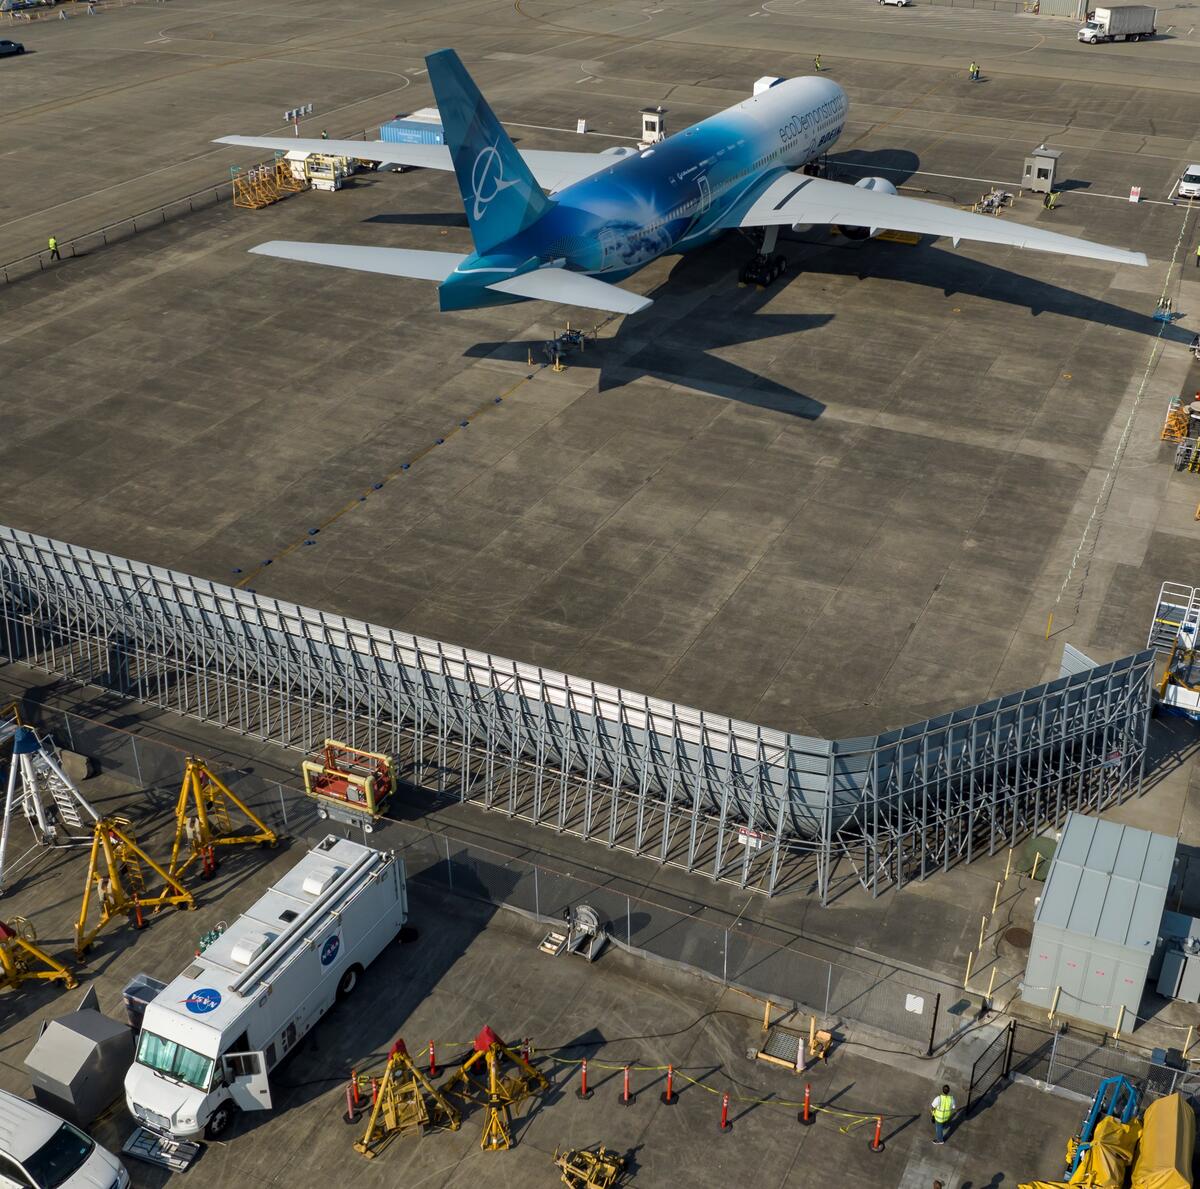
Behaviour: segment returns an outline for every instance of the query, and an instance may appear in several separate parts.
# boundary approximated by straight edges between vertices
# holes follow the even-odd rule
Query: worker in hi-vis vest
[[[941,1144],[945,1142],[946,1127],[951,1119],[956,1108],[956,1104],[948,1085],[944,1084],[939,1095],[931,1101],[931,1112],[935,1132],[934,1143]]]

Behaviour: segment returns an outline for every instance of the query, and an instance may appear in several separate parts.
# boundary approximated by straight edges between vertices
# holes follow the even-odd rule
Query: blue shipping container
[[[380,138],[384,143],[445,144],[442,124],[429,121],[398,118],[380,126]]]

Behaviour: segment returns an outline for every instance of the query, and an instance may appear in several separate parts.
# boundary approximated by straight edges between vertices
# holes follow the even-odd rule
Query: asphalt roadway
[[[962,9],[727,4],[410,6],[402,19],[374,4],[215,9],[173,0],[29,26],[29,54],[2,64],[21,92],[8,118],[2,248],[14,255],[220,178],[234,158],[210,136],[277,130],[284,107],[315,101],[305,132],[347,133],[430,101],[421,53],[454,43],[522,144],[600,149],[634,133],[639,106],[662,102],[675,128],[744,96],[759,73],[805,73],[815,51],[852,99],[838,158],[846,178],[876,171],[935,200],[972,202],[992,179],[1013,186],[1025,152],[1044,139],[1063,149],[1064,199],[1052,215],[1027,196],[1006,216],[1147,251],[1148,270],[972,245],[855,243],[819,235],[787,247],[793,275],[767,292],[735,285],[747,246],[737,235],[701,254],[659,261],[628,283],[657,300],[642,316],[609,322],[564,375],[526,366],[526,354],[567,320],[590,327],[595,315],[534,304],[441,316],[429,285],[299,266],[246,255],[262,239],[291,237],[465,250],[469,242],[452,177],[428,172],[371,175],[336,195],[307,193],[260,212],[212,208],[0,291],[6,378],[3,519],[10,524],[766,724],[820,735],[861,734],[1032,683],[1054,669],[1064,639],[1106,657],[1139,646],[1159,581],[1187,573],[1194,495],[1161,464],[1155,429],[1186,371],[1187,322],[1165,329],[1148,317],[1165,286],[1186,310],[1192,289],[1170,265],[1192,250],[1196,215],[1162,201],[1194,147],[1198,40],[1182,28],[1150,44],[1091,48],[1073,42],[1069,23]],[[600,132],[584,141],[571,131],[578,115]],[[985,80],[973,85],[961,67],[975,56]],[[1120,447],[1122,466],[1094,518]],[[1145,419],[1122,444],[1131,409]]]

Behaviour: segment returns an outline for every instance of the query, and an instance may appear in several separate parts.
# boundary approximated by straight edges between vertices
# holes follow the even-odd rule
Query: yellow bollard
[[[997,970],[997,966],[993,964],[989,980],[986,998],[990,1001],[993,993],[996,974]]]
[[[964,991],[968,987],[971,975],[973,961],[975,955],[972,953],[968,955],[966,973],[963,984]]]
[[[1119,1012],[1116,1026],[1113,1033],[1113,1040],[1119,1040],[1121,1029],[1125,1012],[1125,1005],[1119,1005]]]
[[[1053,620],[1053,612],[1051,612],[1048,618],[1045,637],[1048,641],[1051,635]]]
[[[1013,848],[1009,848],[1007,856],[1004,878],[1004,882],[1006,882],[1010,875],[1013,853]]]
[[[1031,880],[1036,880],[1036,876],[1039,862],[1042,856],[1040,851],[1035,851],[1034,860],[1030,875]]]
[[[984,915],[981,919],[981,924],[978,948],[981,955],[985,937],[987,922],[988,918]]]
[[[1048,1014],[1048,1020],[1053,1021],[1057,1008],[1061,991],[1061,986],[1056,986],[1050,1010]]]
[[[1195,1026],[1189,1025],[1184,1047],[1182,1051],[1182,1054],[1185,1058],[1191,1046],[1194,1027]]]
[[[1002,887],[1002,881],[998,881],[997,880],[992,909],[992,915],[995,915],[998,908],[998,904]]]
[[[768,999],[764,1005],[762,1030],[765,1032],[769,1030],[770,1024],[771,1003]]]
[[[816,1035],[815,1016],[810,1016],[809,1045],[809,1055],[815,1053],[815,1039]]]

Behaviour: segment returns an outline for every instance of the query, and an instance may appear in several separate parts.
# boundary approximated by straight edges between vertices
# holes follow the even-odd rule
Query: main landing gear
[[[770,285],[787,271],[787,259],[783,254],[775,252],[778,235],[778,227],[772,226],[764,229],[758,251],[753,258],[744,265],[739,273],[739,283],[743,285],[753,284],[763,289]]]

